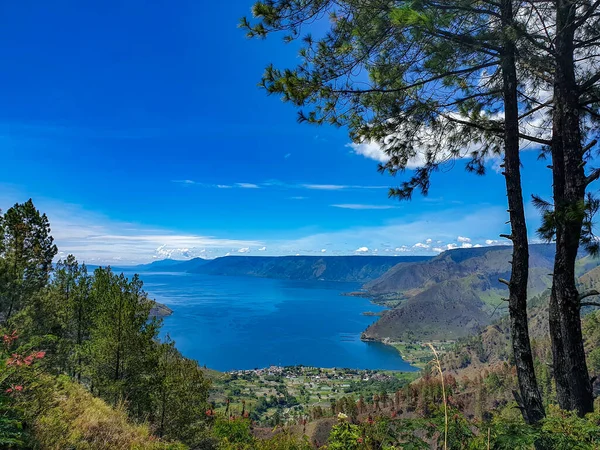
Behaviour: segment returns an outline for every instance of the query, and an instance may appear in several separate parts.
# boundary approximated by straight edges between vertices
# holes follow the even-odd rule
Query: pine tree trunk
[[[518,378],[519,394],[515,393],[525,421],[532,424],[542,419],[545,415],[540,393],[535,374],[529,335],[527,311],[527,290],[529,263],[528,240],[523,202],[520,171],[518,101],[517,94],[517,78],[515,56],[515,45],[508,36],[504,44],[504,53],[502,58],[503,89],[505,113],[505,149],[504,168],[511,227],[511,238],[513,242],[512,269],[509,284],[509,311],[512,343]],[[513,25],[512,0],[503,0],[501,4],[502,10],[502,19],[505,30]]]
[[[570,0],[556,0],[556,20],[558,33],[555,40],[556,58],[554,89],[553,135],[552,147],[556,225],[556,251],[553,275],[553,284],[550,303],[550,326],[558,401],[561,408],[575,411],[581,416],[593,410],[592,388],[586,364],[581,327],[579,294],[576,287],[575,266],[580,239],[583,216],[572,212],[582,211],[585,200],[586,180],[583,163],[582,139],[578,106],[578,91],[574,67],[574,30],[575,8]]]

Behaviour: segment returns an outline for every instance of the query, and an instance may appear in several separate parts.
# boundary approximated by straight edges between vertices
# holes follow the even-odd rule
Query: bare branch
[[[580,294],[578,298],[580,301],[586,298],[591,296],[600,295],[600,292],[594,289],[594,290],[587,291]]]
[[[591,306],[596,307],[600,307],[600,303],[596,302],[582,302],[581,304],[580,302],[580,307]]]

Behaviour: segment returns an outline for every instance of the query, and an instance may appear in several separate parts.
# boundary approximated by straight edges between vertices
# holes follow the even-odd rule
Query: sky
[[[71,253],[87,263],[135,264],[166,258],[216,257],[225,255],[366,254],[395,255],[435,254],[450,248],[497,244],[508,226],[503,176],[497,172],[497,162],[491,162],[487,176],[479,177],[464,171],[464,161],[456,161],[434,175],[428,197],[417,195],[409,203],[387,198],[387,191],[410,173],[393,178],[376,171],[381,154],[371,146],[352,146],[345,129],[296,123],[296,109],[257,87],[266,64],[292,68],[298,61],[295,49],[274,35],[265,40],[248,40],[237,26],[240,17],[249,14],[252,0],[230,0],[226,2],[175,1],[33,2],[28,0],[0,4],[0,56],[5,70],[0,71],[0,207],[4,210],[31,197],[37,207],[48,215],[61,257]],[[531,238],[540,220],[529,199],[533,193],[549,197],[551,178],[545,162],[537,160],[536,150],[523,153],[523,183]]]

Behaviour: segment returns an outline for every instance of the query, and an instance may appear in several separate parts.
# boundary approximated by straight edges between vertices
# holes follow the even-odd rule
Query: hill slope
[[[490,324],[495,317],[491,314],[499,304],[503,309],[502,298],[507,296],[507,287],[497,279],[510,277],[511,246],[450,250],[429,261],[396,266],[381,277],[365,285],[365,289],[378,301],[396,300],[399,305],[383,314],[381,318],[364,332],[363,338],[367,340],[388,340],[399,341],[453,339],[471,334]],[[554,245],[531,245],[530,250],[530,270],[529,291],[532,296],[548,288],[551,283],[550,273],[553,265]]]

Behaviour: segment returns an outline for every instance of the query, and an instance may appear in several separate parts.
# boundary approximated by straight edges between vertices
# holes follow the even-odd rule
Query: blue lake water
[[[315,281],[308,282],[245,277],[231,277],[176,273],[141,273],[145,289],[151,297],[171,308],[174,315],[165,318],[162,333],[175,340],[177,348],[186,356],[216,370],[250,369],[278,365],[298,365],[365,369],[414,370],[393,348],[377,343],[367,343],[360,340],[360,333],[377,318],[360,314],[366,311],[382,311],[382,307],[373,304],[364,298],[343,296],[339,294],[359,289],[359,284]]]

